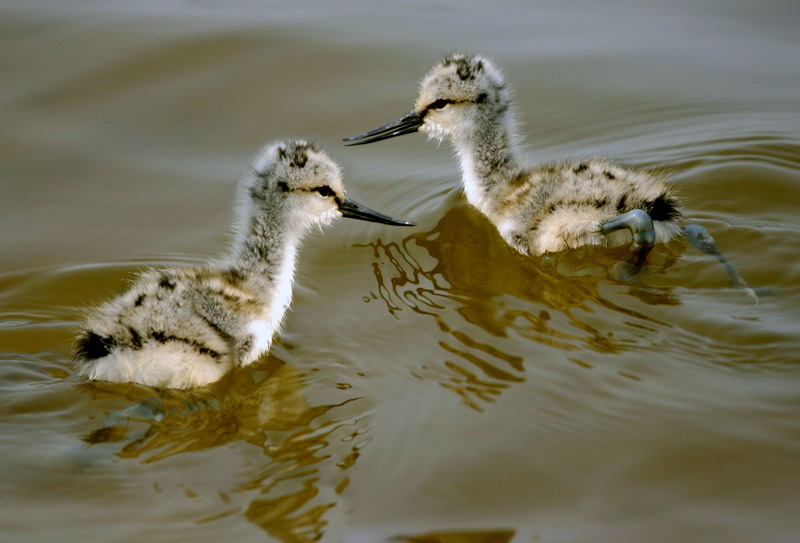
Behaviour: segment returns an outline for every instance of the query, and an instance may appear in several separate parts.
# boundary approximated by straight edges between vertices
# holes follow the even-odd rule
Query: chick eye
[[[435,109],[437,110],[442,109],[448,105],[454,103],[454,100],[444,99],[437,99],[428,106],[428,109]]]
[[[323,197],[330,197],[335,196],[335,192],[328,186],[320,186],[313,189],[313,190],[317,192]]]

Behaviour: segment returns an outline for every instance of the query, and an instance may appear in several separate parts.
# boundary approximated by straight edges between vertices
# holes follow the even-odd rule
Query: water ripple
[[[610,354],[636,349],[647,343],[647,330],[670,328],[669,324],[645,313],[616,303],[601,292],[601,286],[613,273],[612,269],[622,254],[617,251],[578,251],[562,258],[526,259],[507,247],[481,215],[464,204],[453,206],[431,231],[411,234],[399,243],[378,241],[360,246],[372,250],[375,287],[366,298],[384,301],[388,312],[398,318],[405,309],[432,318],[440,331],[439,345],[444,359],[434,364],[423,363],[412,373],[422,379],[430,379],[459,395],[465,404],[476,410],[483,409],[482,404],[494,401],[508,386],[526,381],[530,374],[524,366],[537,358],[527,347],[520,352],[520,338],[552,351],[591,351]],[[678,304],[670,287],[654,288],[626,284],[627,292],[646,304]],[[601,325],[608,313],[623,317],[625,334],[609,332]],[[668,267],[675,257],[668,252],[655,256],[656,266]]]

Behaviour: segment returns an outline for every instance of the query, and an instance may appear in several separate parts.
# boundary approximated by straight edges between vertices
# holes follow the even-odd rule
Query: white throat
[[[269,313],[268,319],[277,325],[282,319],[292,300],[292,292],[294,279],[297,249],[299,243],[297,239],[290,239],[284,248],[283,259],[275,276],[273,287],[273,293],[271,297]]]
[[[474,146],[470,142],[458,141],[460,142],[452,142],[457,155],[462,176],[463,189],[468,202],[486,215],[489,200],[488,195],[484,187],[484,183],[476,166],[476,154]]]
[[[516,127],[511,115],[507,113],[496,123],[488,123],[479,127],[464,137],[450,138],[459,160],[464,190],[467,200],[486,215],[491,215],[491,208],[496,196],[520,171],[517,161],[518,151]]]

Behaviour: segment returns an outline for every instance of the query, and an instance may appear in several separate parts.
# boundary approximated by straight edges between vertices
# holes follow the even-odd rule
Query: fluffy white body
[[[297,251],[304,235],[315,226],[323,226],[342,216],[398,225],[412,224],[382,215],[346,198],[339,168],[318,146],[302,141],[287,141],[266,146],[240,184],[236,235],[231,252],[214,265],[146,271],[128,292],[90,311],[75,343],[79,377],[95,380],[136,383],[167,388],[191,388],[216,381],[232,368],[251,364],[268,350],[291,302]]]

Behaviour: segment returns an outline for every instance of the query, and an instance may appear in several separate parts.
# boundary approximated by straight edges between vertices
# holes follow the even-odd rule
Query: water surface
[[[788,542],[800,538],[796,506],[800,497],[800,218],[800,60],[799,10],[792,2],[500,2],[306,3],[271,1],[62,2],[6,0],[0,8],[0,111],[0,250],[0,432],[0,541],[197,541],[518,543],[527,542]],[[314,137],[344,166],[351,196],[377,209],[420,223],[411,231],[346,220],[309,238],[301,253],[294,303],[278,343],[263,360],[205,389],[180,393],[132,385],[82,384],[72,378],[70,342],[84,308],[122,291],[142,268],[202,263],[226,248],[236,180],[262,143],[286,136]],[[418,79],[442,54],[460,49],[496,58],[513,88],[531,162],[598,155],[668,174],[684,198],[687,216],[708,228],[748,283],[778,288],[778,294],[758,301],[729,286],[719,264],[679,242],[655,250],[640,283],[630,284],[615,279],[624,248],[523,259],[507,248],[489,223],[463,201],[453,154],[418,135],[348,150],[339,141],[410,110]]]

